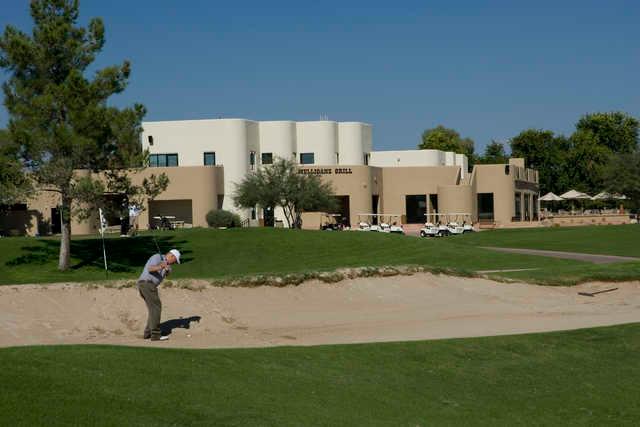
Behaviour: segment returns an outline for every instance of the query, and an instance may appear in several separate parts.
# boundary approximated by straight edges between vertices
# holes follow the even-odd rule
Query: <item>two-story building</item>
[[[396,214],[403,224],[425,223],[426,214],[467,213],[473,222],[482,222],[498,226],[518,226],[524,221],[537,221],[538,176],[536,171],[525,169],[523,159],[511,159],[507,165],[477,165],[468,170],[468,160],[464,154],[430,150],[372,151],[372,125],[358,122],[312,121],[255,121],[243,119],[214,119],[174,121],[144,122],[141,145],[150,152],[150,167],[134,177],[134,182],[152,173],[165,172],[171,180],[168,189],[145,207],[138,224],[142,229],[153,227],[159,217],[170,216],[187,226],[206,226],[205,214],[214,208],[235,211],[255,225],[285,220],[282,211],[266,212],[258,207],[248,210],[237,208],[232,201],[235,187],[247,174],[261,167],[267,167],[277,158],[289,158],[299,163],[299,172],[315,174],[330,182],[339,201],[339,214],[347,223],[357,224],[359,214]],[[55,194],[42,194],[3,219],[5,232],[21,223],[24,232],[29,234],[55,232],[59,213]],[[73,222],[72,227],[75,234],[95,233],[97,221],[83,222]],[[304,228],[318,228],[317,216],[305,215]]]

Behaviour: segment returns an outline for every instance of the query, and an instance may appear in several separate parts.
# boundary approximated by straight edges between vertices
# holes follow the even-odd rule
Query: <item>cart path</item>
[[[435,339],[541,332],[640,322],[640,282],[616,283],[617,290],[590,297],[580,296],[579,292],[595,292],[611,289],[610,283],[588,283],[572,287],[541,286],[518,283],[501,283],[485,279],[456,277],[420,273],[410,276],[350,279],[334,284],[311,281],[300,285],[280,288],[263,286],[254,288],[215,287],[203,280],[184,280],[190,289],[171,287],[159,289],[163,304],[162,319],[171,339],[165,342],[151,342],[140,338],[147,318],[145,306],[135,287],[117,288],[99,285],[68,284],[0,286],[0,347],[43,344],[109,344],[154,347],[185,347],[198,348],[287,346]]]
[[[640,261],[640,258],[623,256],[597,254],[593,254],[547,250],[516,248],[492,247],[482,247],[483,249],[487,249],[502,252],[550,257],[575,260],[594,263],[595,264],[605,264],[621,262]]]

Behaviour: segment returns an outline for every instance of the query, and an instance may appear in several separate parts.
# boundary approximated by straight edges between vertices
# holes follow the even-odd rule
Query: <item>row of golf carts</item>
[[[423,228],[420,229],[420,237],[443,237],[468,233],[475,231],[472,225],[471,216],[470,214],[462,213],[450,213],[446,214],[432,213],[425,214],[427,219]]]
[[[404,234],[403,226],[398,224],[401,218],[401,215],[385,214],[358,214],[358,226],[353,228],[346,225],[346,219],[339,214],[323,214],[320,227],[323,231],[336,231],[349,230]]]
[[[388,233],[405,234],[401,224],[397,224],[401,221],[401,215],[391,214],[358,214],[358,231],[367,231]]]

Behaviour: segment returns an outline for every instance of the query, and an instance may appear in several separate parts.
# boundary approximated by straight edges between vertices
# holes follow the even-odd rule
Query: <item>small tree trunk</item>
[[[58,269],[63,272],[69,268],[70,260],[70,251],[71,229],[71,199],[63,193],[61,208],[61,234],[59,258],[59,264]]]

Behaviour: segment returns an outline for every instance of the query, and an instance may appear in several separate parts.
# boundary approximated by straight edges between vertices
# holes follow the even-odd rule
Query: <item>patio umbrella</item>
[[[613,198],[613,197],[610,193],[606,192],[603,191],[592,197],[592,200],[609,200]]]
[[[588,194],[577,191],[572,189],[566,192],[560,196],[562,199],[569,200],[592,199],[591,198]]]
[[[558,196],[552,192],[550,192],[539,198],[540,201],[547,202],[561,201],[564,200],[562,197]]]

